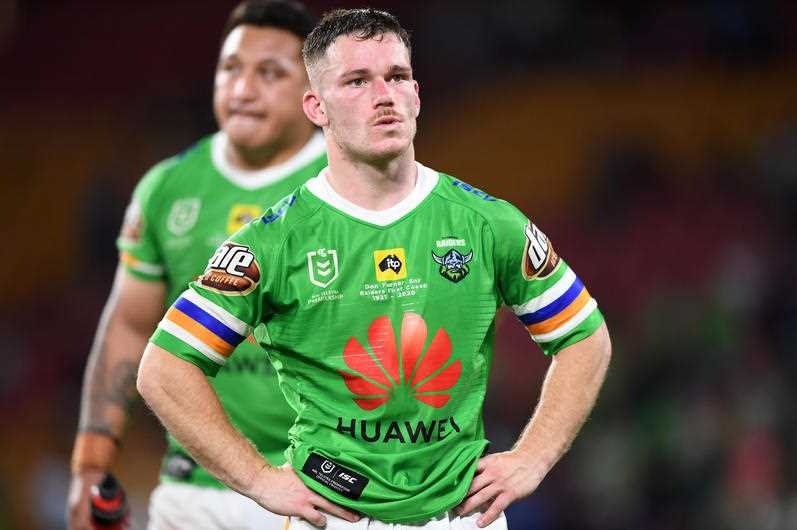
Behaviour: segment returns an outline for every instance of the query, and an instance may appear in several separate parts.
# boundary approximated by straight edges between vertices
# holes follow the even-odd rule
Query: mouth
[[[257,120],[261,120],[266,118],[266,114],[261,112],[248,111],[236,110],[230,110],[228,116],[230,118],[239,118]]]
[[[387,126],[397,124],[401,121],[397,116],[391,115],[382,116],[375,120],[374,123],[375,126]]]

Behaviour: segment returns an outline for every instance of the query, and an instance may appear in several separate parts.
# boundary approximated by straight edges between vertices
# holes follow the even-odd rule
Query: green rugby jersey
[[[493,354],[496,309],[503,304],[510,305],[545,352],[551,354],[592,334],[603,320],[594,300],[541,231],[512,205],[419,164],[416,188],[404,201],[384,212],[365,211],[336,194],[326,179],[326,170],[230,238],[213,255],[205,272],[171,307],[150,340],[211,374],[234,359],[233,350],[254,325],[265,324],[262,340],[279,375],[281,389],[297,414],[286,456],[307,486],[333,501],[383,521],[407,523],[425,520],[457,505],[468,490],[478,460],[487,447],[481,415]]]
[[[167,287],[166,307],[170,306],[195,278],[202,273],[215,249],[233,233],[252,219],[259,218],[267,207],[317,174],[326,165],[325,144],[322,134],[316,133],[308,144],[286,163],[260,171],[240,171],[230,166],[224,155],[226,136],[221,132],[203,139],[184,153],[161,162],[146,174],[135,189],[119,239],[120,259],[129,272],[138,278],[165,282]],[[278,387],[276,375],[264,351],[253,340],[241,342],[236,351],[236,357],[211,381],[233,424],[256,445],[259,451],[276,463],[284,462],[283,454],[288,442],[288,430],[295,416]],[[168,436],[169,449],[162,468],[161,479],[187,481],[199,485],[224,487],[205,470],[178,456],[187,454],[173,438]]]

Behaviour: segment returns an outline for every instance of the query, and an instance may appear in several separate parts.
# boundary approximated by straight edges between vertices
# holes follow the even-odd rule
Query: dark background
[[[534,495],[508,510],[514,529],[797,529],[797,493],[794,337],[797,333],[794,231],[797,219],[797,3],[788,1],[600,2],[566,0],[427,2],[374,2],[395,12],[414,35],[414,62],[423,104],[417,147],[419,160],[516,203],[542,228],[588,286],[606,316],[614,340],[614,359],[598,406],[572,449]],[[40,2],[0,0],[0,208],[3,213],[0,327],[3,361],[0,373],[0,529],[62,529],[70,450],[76,425],[83,367],[116,261],[114,241],[131,188],[148,167],[214,130],[210,94],[221,25],[235,2]],[[530,415],[548,362],[513,318],[501,314],[492,385],[484,416],[495,451],[509,447]],[[115,470],[126,485],[143,529],[147,496],[154,484],[163,443],[159,425],[140,406]],[[318,12],[350,3],[309,2]]]

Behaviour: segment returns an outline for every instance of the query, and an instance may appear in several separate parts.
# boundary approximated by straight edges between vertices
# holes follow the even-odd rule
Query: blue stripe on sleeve
[[[174,304],[176,308],[193,319],[231,345],[236,346],[243,341],[244,337],[236,332],[192,302],[181,296]]]
[[[570,288],[558,298],[546,306],[532,313],[526,314],[519,317],[522,322],[527,326],[541,322],[557,314],[563,310],[573,302],[583,290],[584,286],[580,279],[577,276]]]

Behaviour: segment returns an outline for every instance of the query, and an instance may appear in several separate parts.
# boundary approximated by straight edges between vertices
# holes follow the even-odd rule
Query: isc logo
[[[349,483],[353,484],[357,482],[357,479],[353,476],[345,472],[341,472],[338,474],[338,478]]]
[[[234,245],[221,245],[216,251],[209,261],[208,265],[212,268],[222,270],[235,276],[243,277],[246,273],[241,270],[251,265],[254,260],[254,256],[247,247]]]

